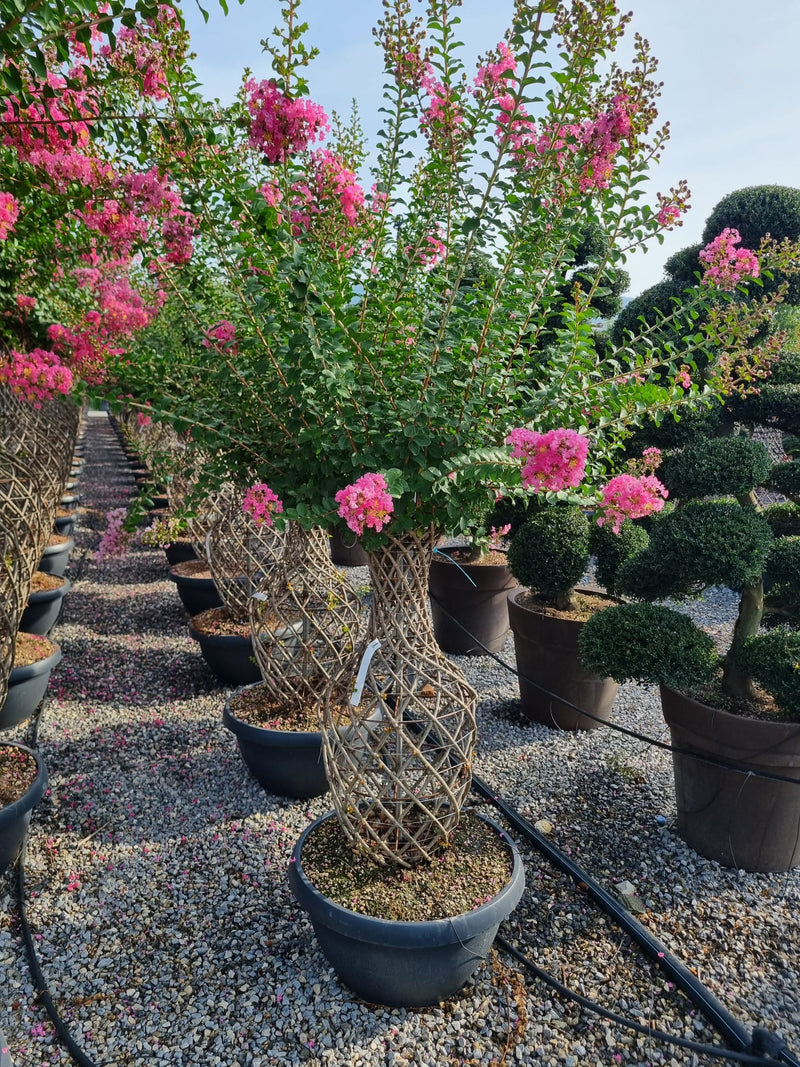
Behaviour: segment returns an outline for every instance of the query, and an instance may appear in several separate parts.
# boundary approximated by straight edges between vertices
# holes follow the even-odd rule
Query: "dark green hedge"
[[[663,684],[675,689],[690,689],[710,680],[719,666],[719,657],[710,636],[699,629],[688,616],[663,606],[650,604],[628,604],[609,608],[592,616],[583,626],[579,639],[579,650],[584,669],[621,682],[631,680],[646,684]]]
[[[702,440],[679,451],[666,453],[658,470],[658,476],[670,491],[670,495],[682,500],[698,497],[745,494],[766,481],[773,465],[771,457],[762,443],[743,436],[729,436]]]

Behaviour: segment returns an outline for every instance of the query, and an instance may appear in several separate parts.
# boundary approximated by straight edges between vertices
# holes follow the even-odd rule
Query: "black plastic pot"
[[[62,655],[61,648],[57,646],[51,655],[32,664],[13,667],[9,675],[8,690],[5,701],[0,711],[0,729],[6,729],[23,722],[32,716],[45,694],[49,682],[52,669],[60,662]]]
[[[329,790],[323,761],[321,732],[282,731],[255,726],[237,719],[231,710],[231,700],[241,692],[254,686],[245,686],[234,692],[224,705],[222,722],[236,737],[240,753],[251,775],[270,793],[293,798],[304,799],[322,795]]]
[[[170,571],[170,578],[176,583],[178,594],[185,610],[191,616],[199,614],[203,611],[215,607],[220,607],[223,603],[212,577],[201,577],[190,574],[181,574],[179,564]]]
[[[164,551],[168,562],[172,567],[183,562],[193,561],[198,559],[194,546],[190,541],[176,541],[164,546]]]
[[[524,588],[508,592],[509,619],[514,639],[522,711],[531,721],[563,730],[592,729],[609,720],[618,686],[612,679],[588,673],[582,669],[578,652],[578,636],[583,625],[580,621],[543,614],[522,606],[518,600],[528,592]],[[582,715],[563,700],[589,712],[593,717]],[[600,596],[614,603],[615,599],[592,591],[592,596]]]
[[[59,544],[48,545],[45,549],[39,564],[38,569],[44,572],[58,576],[63,577],[68,566],[70,554],[75,543],[74,539],[70,536],[67,541]]]
[[[663,686],[661,690],[662,713],[670,729],[672,745],[684,751],[673,751],[678,833],[692,849],[724,866],[754,872],[784,872],[800,865],[800,724],[751,719],[710,707]],[[743,765],[741,770],[716,765],[683,753],[690,752]],[[796,781],[784,782],[756,776],[749,771],[779,775]]]
[[[364,1000],[393,1007],[424,1007],[440,1003],[461,989],[488,953],[500,924],[516,906],[524,890],[524,868],[516,847],[506,833],[492,821],[480,815],[513,850],[513,868],[509,882],[498,895],[471,911],[447,919],[410,922],[385,920],[369,917],[342,907],[323,895],[308,878],[302,866],[302,852],[306,840],[323,821],[336,816],[330,813],[311,823],[297,840],[289,868],[289,884],[299,904],[308,914],[321,949],[341,980]]]
[[[432,619],[435,637],[441,649],[449,653],[463,655],[484,655],[486,649],[498,654],[503,648],[509,628],[507,596],[509,590],[517,587],[518,583],[505,563],[485,564],[453,562],[449,558],[464,548],[457,546],[436,550],[433,556],[429,577]]]
[[[330,554],[332,562],[337,566],[366,566],[368,561],[367,553],[357,540],[355,534],[351,534],[352,544],[338,527],[331,527],[329,531],[330,539]]]
[[[74,527],[77,517],[77,511],[72,511],[67,514],[60,516],[56,516],[54,523],[54,529],[57,534],[67,536],[71,536],[73,532]]]
[[[43,796],[48,783],[47,769],[39,753],[21,744],[13,742],[0,742],[5,747],[11,747],[22,750],[35,758],[38,771],[36,779],[26,793],[16,802],[0,807],[0,874],[7,870],[14,861],[22,846],[29,825],[32,812]]]
[[[40,635],[47,635],[53,628],[57,622],[63,608],[64,598],[71,588],[71,582],[65,578],[61,586],[55,589],[38,592],[31,592],[28,599],[28,603],[21,617],[19,628],[22,632]]]
[[[235,635],[208,634],[194,628],[190,619],[189,630],[190,636],[199,644],[202,655],[208,667],[219,680],[232,685],[242,686],[261,681],[262,676],[254,654],[251,638]]]

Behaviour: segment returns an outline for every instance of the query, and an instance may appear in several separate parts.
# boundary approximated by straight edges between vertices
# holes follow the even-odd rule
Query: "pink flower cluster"
[[[706,285],[713,285],[725,291],[733,290],[739,282],[745,278],[759,278],[759,262],[755,253],[749,249],[735,247],[741,243],[740,233],[734,228],[726,228],[699,253],[699,260],[707,266],[701,282]]]
[[[6,192],[0,192],[0,240],[6,240],[14,226],[19,214],[19,203],[13,195]]]
[[[322,107],[309,100],[288,98],[280,91],[274,81],[268,80],[257,82],[251,79],[245,85],[248,111],[252,117],[249,139],[251,146],[264,152],[270,163],[282,163],[288,156],[305,150],[311,142],[324,139],[324,131],[329,129],[328,119]]]
[[[317,216],[324,216],[328,229],[335,228],[339,211],[347,227],[356,227],[366,202],[365,194],[355,175],[335,153],[324,148],[311,153],[308,161],[307,181],[294,183],[291,188],[290,217],[294,234],[298,235],[311,229],[313,219]],[[266,186],[261,188],[270,204],[277,201],[274,190],[267,190]]]
[[[207,330],[202,345],[207,348],[216,347],[224,350],[233,349],[235,352],[236,344],[236,327],[228,320],[223,319]]]
[[[458,102],[452,95],[446,86],[434,76],[433,67],[427,63],[421,81],[421,87],[428,95],[429,105],[423,112],[420,122],[430,140],[440,140],[443,131],[454,132],[457,127],[463,124],[464,117]]]
[[[6,382],[14,392],[36,407],[41,407],[43,401],[51,399],[58,393],[67,394],[73,385],[73,377],[70,369],[63,365],[55,353],[47,350],[36,348],[27,353],[11,350],[4,362],[0,362],[0,382]]]
[[[107,526],[95,552],[95,560],[98,564],[110,557],[117,557],[125,555],[129,548],[134,535],[125,530],[123,525],[127,515],[127,509],[120,507],[109,511],[106,516]]]
[[[619,533],[624,518],[637,519],[662,510],[669,490],[653,475],[636,477],[630,474],[620,474],[610,480],[604,487],[602,491],[601,513],[597,520],[599,526],[611,522],[614,533]]]
[[[360,536],[366,527],[380,532],[389,519],[394,509],[393,500],[388,491],[388,485],[383,475],[376,473],[367,473],[335,494],[335,501],[339,505],[338,515],[345,520],[349,529]]]
[[[537,492],[545,490],[556,491],[577,487],[584,477],[589,445],[588,439],[575,431],[568,429],[553,429],[543,434],[523,428],[515,428],[508,436],[505,443],[512,446],[511,457],[524,460],[521,475],[522,485]]]
[[[251,515],[257,524],[270,526],[274,524],[273,515],[283,512],[283,503],[269,486],[264,483],[258,483],[250,487],[246,492],[243,501],[242,508],[247,514]]]
[[[441,230],[436,233],[427,236],[425,244],[417,253],[417,257],[419,261],[427,270],[431,270],[446,254],[446,245],[441,239]]]

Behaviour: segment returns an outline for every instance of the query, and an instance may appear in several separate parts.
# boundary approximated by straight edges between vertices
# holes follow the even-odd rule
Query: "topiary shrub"
[[[773,605],[778,606],[793,614],[800,614],[800,536],[781,537],[774,543],[767,558],[764,575],[764,585],[765,591]]]
[[[555,607],[567,611],[573,604],[572,594],[575,586],[585,572],[589,561],[589,521],[579,507],[565,505],[535,508],[518,528],[511,541],[508,551],[508,564],[512,573],[522,585],[552,601]]]
[[[618,681],[633,680],[643,684],[660,683],[674,689],[690,689],[709,681],[719,667],[719,656],[709,635],[698,629],[688,616],[667,607],[651,604],[626,604],[594,614],[584,625],[579,637],[579,651],[584,669]]]
[[[800,720],[800,631],[782,625],[770,631],[750,637],[736,654],[737,665],[741,671],[750,674],[778,701],[787,718]]]
[[[627,560],[645,549],[649,542],[648,533],[642,526],[626,518],[617,535],[609,525],[599,526],[593,523],[590,528],[589,545],[590,551],[596,560],[596,575],[598,583],[610,593],[616,593],[616,579],[619,568]]]
[[[771,528],[775,537],[792,537],[800,535],[800,505],[792,501],[783,501],[766,506],[761,513]]]
[[[679,451],[665,453],[658,473],[660,480],[667,486],[671,495],[683,499],[697,497],[746,494],[766,480],[773,466],[773,462],[767,449],[759,442],[743,436],[730,436],[704,440]]]
[[[617,578],[617,587],[624,594],[647,600],[698,595],[709,586],[724,585],[737,589],[760,578],[773,538],[769,525],[757,511],[732,502],[693,500],[652,525],[648,547],[621,565]]]
[[[795,384],[800,383],[800,353],[783,351],[777,362],[773,367],[769,380],[771,384]]]
[[[796,459],[774,465],[769,480],[769,486],[775,491],[790,497],[800,497],[800,459]]]

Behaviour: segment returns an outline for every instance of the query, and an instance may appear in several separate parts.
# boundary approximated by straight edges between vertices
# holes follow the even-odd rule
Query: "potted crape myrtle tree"
[[[358,120],[329,122],[321,107],[308,99],[303,69],[315,53],[303,43],[297,0],[287,0],[284,23],[268,45],[273,75],[245,83],[238,103],[224,113],[198,99],[187,71],[167,68],[164,88],[180,121],[168,138],[162,116],[151,126],[152,148],[192,196],[195,254],[181,269],[161,272],[165,289],[191,312],[189,293],[221,292],[226,299],[213,319],[200,304],[194,343],[182,356],[140,335],[135,358],[116,363],[110,393],[185,432],[211,457],[207,477],[266,487],[283,506],[274,523],[355,532],[369,557],[372,603],[368,632],[328,681],[320,706],[325,766],[335,813],[302,835],[290,868],[292,884],[339,976],[360,995],[389,1004],[426,1005],[449,995],[466,982],[523,889],[518,854],[496,826],[464,812],[475,754],[475,692],[437,646],[430,627],[427,602],[429,562],[440,535],[474,530],[498,493],[524,494],[523,470],[505,443],[515,428],[543,434],[566,426],[592,448],[578,499],[595,504],[622,442],[644,414],[669,411],[687,395],[678,376],[708,339],[702,326],[679,343],[599,352],[591,325],[599,282],[630,248],[677,224],[688,194],[683,183],[647,207],[639,201],[638,185],[667,134],[654,128],[655,63],[643,41],[629,70],[607,65],[626,22],[610,4],[519,4],[507,36],[468,77],[461,55],[455,0],[430,0],[414,18],[407,0],[390,2],[376,31],[386,59],[385,119],[367,188],[357,176],[369,159]],[[715,325],[716,358],[701,394],[728,390],[738,371],[724,358],[773,314],[774,302],[742,301],[697,286],[685,298],[693,312],[711,302],[727,311]],[[563,290],[565,276],[582,253],[587,218],[615,236],[595,277]],[[486,286],[461,285],[477,250],[493,261]],[[541,503],[556,505],[567,490],[542,488]],[[448,889],[430,878],[444,870]]]
[[[586,669],[603,671],[616,679],[661,684],[662,711],[671,731],[679,832],[691,847],[721,864],[753,871],[784,871],[800,864],[800,728],[800,536],[782,531],[792,508],[760,508],[757,493],[758,487],[779,485],[798,497],[795,458],[775,464],[762,444],[743,435],[706,439],[666,454],[659,472],[678,506],[653,522],[646,544],[612,567],[614,588],[641,602],[611,609],[588,622],[581,637],[581,654]],[[739,592],[739,611],[727,648],[717,650],[711,637],[686,615],[656,602],[696,597],[711,586],[727,586]]]

